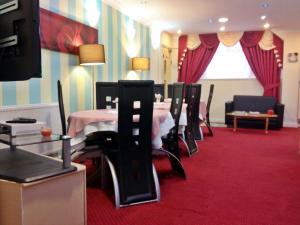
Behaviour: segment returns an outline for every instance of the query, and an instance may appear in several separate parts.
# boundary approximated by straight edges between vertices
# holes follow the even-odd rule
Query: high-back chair
[[[96,82],[96,105],[97,109],[103,109],[116,108],[116,105],[114,101],[118,96],[118,83],[116,82]]]
[[[197,144],[195,140],[195,133],[199,132],[199,108],[201,92],[201,84],[190,84],[185,86],[185,103],[187,103],[187,125],[185,129],[185,141],[187,145],[188,151],[188,152],[190,156],[197,152],[198,150]]]
[[[118,134],[110,139],[114,144],[109,147],[104,149],[105,158],[108,163],[112,176],[114,187],[116,207],[120,207],[135,204],[153,201],[158,201],[160,198],[160,193],[157,175],[154,167],[152,163],[152,142],[151,135],[152,131],[153,109],[153,81],[118,81],[119,100],[118,115]]]
[[[183,166],[180,162],[179,147],[178,140],[179,142],[179,137],[178,133],[179,127],[179,120],[180,118],[183,101],[183,97],[184,83],[175,83],[173,86],[173,95],[171,105],[170,112],[174,120],[175,126],[171,128],[168,134],[162,138],[164,149],[159,150],[164,151],[168,154],[172,169],[178,172],[181,177],[186,178],[185,170],[184,170]]]
[[[211,103],[213,95],[214,89],[214,84],[211,84],[210,87],[208,99],[207,103],[206,112],[206,120],[209,126],[211,126],[210,121],[210,120],[209,116]]]
[[[87,137],[84,143],[71,147],[71,159],[74,160],[83,161],[88,158],[99,159],[102,155],[100,148],[99,150],[98,142],[97,133],[93,133],[88,136]],[[59,110],[61,122],[62,131],[62,135],[67,135],[67,126],[64,107],[63,98],[62,86],[60,80],[58,80],[57,83],[58,96]]]
[[[162,96],[160,100],[162,103],[164,100],[164,84],[154,84],[154,101],[156,100],[155,98],[155,94],[160,94]]]
[[[58,96],[59,110],[61,122],[62,134],[63,135],[67,135],[67,131],[66,122],[64,106],[63,100],[62,87],[60,80],[58,80],[57,83]]]
[[[210,87],[208,99],[206,109],[206,115],[204,119],[203,117],[201,121],[200,119],[200,124],[204,123],[207,128],[208,128],[209,134],[211,136],[213,136],[213,133],[210,122],[210,108],[213,95],[214,89],[214,84],[211,84]]]
[[[175,124],[175,125],[171,130],[171,132],[170,132],[175,139],[173,139],[178,141],[178,137],[179,121],[181,113],[183,101],[184,93],[184,83],[174,83],[173,86],[173,93],[171,105],[170,110],[170,112],[174,120]],[[174,152],[177,157],[179,158],[179,152],[177,153]]]
[[[173,94],[173,84],[168,84],[167,87],[168,98],[172,98]]]

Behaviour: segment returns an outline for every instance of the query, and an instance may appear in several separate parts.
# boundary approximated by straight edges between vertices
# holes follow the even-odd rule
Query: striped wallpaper
[[[57,92],[56,83],[58,79],[62,80],[65,109],[67,115],[71,112],[92,108],[92,91],[91,76],[93,73],[96,81],[115,81],[125,78],[130,69],[130,57],[139,56],[143,56],[150,57],[150,31],[148,27],[132,20],[127,16],[98,0],[40,0],[40,6],[44,8],[72,19],[97,28],[99,33],[99,43],[105,44],[106,64],[100,66],[88,67],[78,66],[78,57],[74,55],[68,54],[42,49],[42,79],[38,78],[34,78],[27,81],[9,82],[0,82],[0,106],[19,105],[28,104],[57,102]],[[141,79],[151,79],[149,72],[140,73]]]

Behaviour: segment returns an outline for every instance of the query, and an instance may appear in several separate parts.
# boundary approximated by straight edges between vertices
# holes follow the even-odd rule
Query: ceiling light
[[[181,34],[182,33],[181,29],[178,29],[177,32],[177,34]]]
[[[225,23],[228,22],[229,19],[226,17],[222,17],[217,20],[221,23]]]
[[[221,26],[219,30],[221,31],[225,31],[225,26]]]
[[[271,5],[267,2],[265,2],[261,4],[261,7],[263,8],[267,8]]]
[[[262,15],[260,18],[261,20],[265,20],[266,19],[266,15]]]
[[[265,29],[266,29],[270,28],[270,24],[267,22],[263,25]]]
[[[213,19],[211,18],[209,18],[208,21],[208,23],[212,24],[213,23]]]

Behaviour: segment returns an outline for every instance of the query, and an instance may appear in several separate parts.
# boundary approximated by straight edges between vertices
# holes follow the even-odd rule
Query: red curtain
[[[274,53],[274,49],[266,51],[260,48],[258,44],[263,34],[263,31],[254,31],[252,32],[244,32],[244,33],[240,41],[243,51],[247,59],[249,64],[257,79],[260,82],[264,89],[264,96],[275,96],[279,101],[280,87],[280,77],[281,69],[278,65],[277,59]],[[277,51],[279,51],[278,55],[282,56],[283,45],[283,41],[279,37],[274,34],[274,43],[276,46]]]
[[[216,51],[219,44],[219,40],[218,39],[217,34],[206,34],[202,35],[199,35],[201,41],[201,45],[197,49],[193,50],[187,50],[178,75],[178,82],[184,82],[188,84],[197,82],[203,74],[213,57]],[[178,53],[179,55],[178,59],[180,60],[180,57],[182,57],[182,54],[186,48],[187,39],[186,35],[179,37],[179,49]]]

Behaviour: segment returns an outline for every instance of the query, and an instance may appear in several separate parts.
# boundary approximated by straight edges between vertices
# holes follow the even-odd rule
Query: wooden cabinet
[[[28,183],[18,183],[0,179],[0,224],[3,225],[87,225],[86,206],[86,180],[85,167],[81,165],[72,163],[72,165],[77,167],[77,170],[72,172]]]

